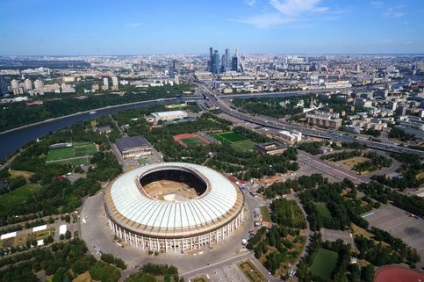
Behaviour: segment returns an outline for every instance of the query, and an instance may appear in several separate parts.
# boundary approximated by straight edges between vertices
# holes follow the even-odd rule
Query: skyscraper
[[[210,56],[208,64],[208,69],[210,72],[214,72],[212,70],[213,54],[213,47],[211,47],[209,48]]]
[[[211,68],[213,74],[218,74],[220,70],[220,58],[218,50],[214,50],[213,57],[212,61]]]
[[[225,71],[227,71],[231,69],[231,60],[230,49],[226,48],[228,49],[225,49],[225,59],[226,57],[225,66]]]
[[[232,71],[236,71],[237,73],[238,69],[238,58],[239,57],[236,56],[232,57],[232,65],[231,69]]]
[[[6,81],[3,76],[0,76],[0,96],[3,96],[7,94],[8,92],[7,85]]]
[[[178,73],[179,75],[180,69],[180,64],[178,60],[174,60],[172,61],[173,67],[172,65],[173,72]]]

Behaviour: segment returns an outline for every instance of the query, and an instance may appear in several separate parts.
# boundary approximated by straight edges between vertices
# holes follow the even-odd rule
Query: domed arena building
[[[180,252],[193,251],[212,246],[222,241],[232,234],[243,222],[244,195],[238,186],[233,183],[219,172],[204,166],[180,162],[155,164],[138,168],[121,175],[106,189],[104,199],[109,226],[115,235],[126,243],[147,251],[170,252]]]

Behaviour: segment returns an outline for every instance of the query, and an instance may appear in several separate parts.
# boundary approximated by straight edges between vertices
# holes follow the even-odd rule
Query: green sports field
[[[246,138],[242,135],[237,133],[231,132],[226,132],[224,133],[220,133],[210,134],[212,137],[219,141],[223,144],[228,144],[232,147],[237,151],[244,151],[253,149],[255,143],[250,140]]]
[[[27,198],[31,196],[41,188],[40,186],[31,184],[27,184],[23,186],[4,195],[0,196],[0,207],[5,208],[12,208],[17,205],[21,205],[22,203],[26,201]]]
[[[205,141],[198,137],[193,137],[189,138],[181,139],[180,141],[184,143],[185,145],[190,146],[202,145],[206,144]]]
[[[314,275],[318,275],[323,278],[328,280],[331,276],[332,271],[333,271],[336,266],[338,255],[336,252],[321,248],[320,248],[315,258],[311,267],[311,270]]]
[[[68,164],[74,165],[83,163],[84,164],[89,162],[89,156],[91,156],[96,152],[96,148],[94,144],[90,143],[74,143],[72,147],[66,147],[51,149],[48,152],[46,160],[48,164],[53,162],[55,163]]]

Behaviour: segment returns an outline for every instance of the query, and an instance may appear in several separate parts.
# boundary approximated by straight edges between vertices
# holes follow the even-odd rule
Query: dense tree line
[[[354,165],[352,169],[359,172],[360,173],[364,171],[374,171],[382,168],[383,167],[390,167],[392,164],[392,160],[377,153],[378,152],[370,151],[372,152],[368,152],[363,155],[364,157],[369,159],[369,160]]]
[[[393,138],[398,139],[402,141],[407,141],[415,139],[413,134],[410,134],[406,132],[402,129],[401,128],[393,127],[390,131],[388,135],[389,138]]]
[[[125,263],[122,259],[115,257],[111,254],[102,254],[101,256],[101,260],[107,263],[112,264],[119,268],[123,270],[125,270],[127,267]]]
[[[335,269],[332,272],[329,281],[354,282],[364,281],[369,282],[373,282],[374,278],[374,266],[370,264],[366,266],[360,267],[356,264],[351,264],[350,260],[352,253],[351,247],[349,244],[345,245],[341,239],[334,242],[322,241],[320,233],[314,233],[311,239],[311,242],[307,248],[307,253],[301,260],[298,265],[298,269],[296,275],[300,282],[305,282],[314,281],[321,282],[328,281],[318,275],[314,275],[310,270],[316,256],[320,248],[333,251],[337,253],[338,257]]]
[[[291,201],[284,199],[277,199],[272,202],[270,207],[272,214],[272,221],[279,224],[283,226],[294,228],[302,229],[306,228],[306,222],[303,215],[302,211],[296,202],[292,200]]]
[[[188,89],[191,90],[192,86],[185,84],[170,86],[169,84],[162,87],[152,87],[148,88],[146,93],[128,93],[124,96],[108,94],[98,96],[96,95],[90,95],[83,99],[76,99],[74,95],[61,95],[59,99],[44,100],[44,104],[27,106],[25,102],[21,102],[11,103],[0,109],[0,132],[10,129],[36,122],[80,112],[108,106],[162,98],[171,98],[181,94]]]
[[[358,150],[355,150],[351,151],[346,151],[338,152],[326,155],[321,156],[321,159],[324,160],[328,160],[336,162],[338,161],[345,160],[359,156],[363,155],[362,154],[362,151]]]
[[[293,263],[297,259],[299,252],[294,247],[295,244],[300,243],[305,243],[305,237],[299,236],[299,229],[289,228],[283,225],[274,224],[268,231],[264,226],[258,230],[254,236],[250,238],[248,243],[247,248],[253,250],[256,258],[259,259],[265,254],[265,258],[263,265],[274,275],[283,263]],[[288,239],[288,235],[296,237],[293,241]]]
[[[87,248],[83,240],[76,239],[66,242],[55,243],[47,248],[38,248],[34,250],[12,256],[7,257],[0,259],[0,281],[39,281],[34,273],[43,270],[47,276],[53,275],[51,281],[70,281],[78,275],[87,271],[90,272],[92,279],[103,281],[118,281],[120,277],[120,273],[118,269],[105,263],[99,262],[91,255],[87,254]]]
[[[329,183],[327,182],[321,185],[316,189],[306,190],[299,195],[305,210],[308,215],[308,219],[311,230],[318,231],[322,227],[333,229],[345,230],[349,229],[352,222],[362,227],[366,228],[369,224],[359,215],[372,209],[372,205],[370,203],[364,204],[361,199],[357,199],[355,190],[351,188],[353,185],[350,180],[346,180],[339,183]],[[324,202],[332,217],[328,217],[320,213],[316,205],[318,202],[323,203]],[[341,196],[342,191],[347,188],[350,188],[350,192],[343,196]]]
[[[179,280],[178,270],[175,266],[169,265],[164,265],[148,263],[142,266],[137,273],[130,275],[124,282],[136,282],[140,281],[147,282],[155,282],[159,281],[172,282],[177,282],[183,279]]]
[[[259,99],[255,98],[247,99],[233,99],[233,104],[240,108],[253,113],[260,114],[277,118],[285,117],[287,115],[293,115],[298,114],[303,112],[303,106],[297,106],[300,100],[310,101],[310,96],[301,96],[303,97],[279,98],[267,98]]]
[[[375,137],[380,137],[381,135],[381,131],[373,129],[369,128],[371,129],[363,130],[362,133],[368,135]]]
[[[417,178],[417,175],[423,171],[424,167],[419,156],[411,154],[404,154],[392,153],[390,156],[400,162],[401,164],[400,168],[397,170],[401,175],[394,177],[388,177],[384,175],[375,175],[370,178],[384,185],[401,190],[401,191],[407,188],[417,188],[421,186],[424,182],[424,178]]]
[[[379,266],[391,264],[407,263],[410,267],[415,268],[415,263],[419,262],[420,258],[416,250],[411,248],[400,239],[391,236],[388,232],[372,227],[369,230],[373,235],[372,239],[367,239],[361,235],[355,238],[355,244],[359,252],[358,257],[360,259],[364,259],[376,266]],[[387,243],[385,245],[381,242]]]
[[[390,201],[396,206],[408,212],[419,216],[424,218],[424,199],[416,196],[410,196],[399,193],[388,188],[376,182],[373,181],[369,183],[363,183],[358,186],[358,189],[365,193],[368,196],[380,202],[385,204]]]
[[[327,179],[322,176],[322,174],[313,174],[309,176],[301,176],[297,179],[288,179],[284,182],[280,183],[275,183],[270,186],[266,188],[260,188],[257,192],[263,193],[265,197],[269,198],[273,198],[277,196],[283,197],[283,195],[291,192],[291,190],[297,192],[301,191],[305,189],[311,189],[316,188],[321,185],[328,182]]]
[[[324,146],[325,142],[307,142],[299,144],[298,149],[306,152],[313,155],[317,155],[321,153],[321,147]]]

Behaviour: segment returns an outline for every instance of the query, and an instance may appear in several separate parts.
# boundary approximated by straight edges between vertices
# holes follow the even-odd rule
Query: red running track
[[[420,282],[420,281],[424,282],[424,273],[422,273],[415,271],[411,269],[400,267],[389,266],[387,267],[383,267],[377,270],[374,278],[374,282]]]

